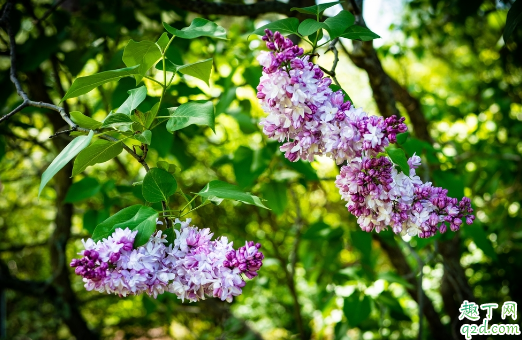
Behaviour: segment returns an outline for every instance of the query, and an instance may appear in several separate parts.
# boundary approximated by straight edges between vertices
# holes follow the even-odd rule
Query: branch
[[[276,1],[262,1],[252,4],[236,4],[220,2],[211,2],[195,0],[167,0],[165,1],[181,9],[200,14],[201,15],[219,15],[242,16],[246,16],[253,17],[268,13],[278,13],[290,16],[294,13],[289,10],[293,7],[298,7],[298,1],[292,0],[287,3]]]

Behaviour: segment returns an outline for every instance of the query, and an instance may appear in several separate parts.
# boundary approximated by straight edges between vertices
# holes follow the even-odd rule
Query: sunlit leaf
[[[134,247],[137,247],[146,243],[156,228],[156,221],[158,214],[153,208],[140,205],[134,205],[123,209],[118,212],[101,223],[97,225],[93,233],[92,238],[95,242],[99,241],[112,235],[117,228],[135,230],[139,230],[134,242]]]
[[[168,35],[165,31],[156,42],[156,43],[160,48],[162,51],[166,48],[169,41],[170,40]]]
[[[140,134],[134,135],[134,138],[144,144],[150,145],[152,137],[152,132],[149,130],[145,130]]]
[[[125,127],[129,127],[132,125],[133,121],[130,116],[122,113],[110,113],[105,119],[101,127],[104,128],[114,127],[116,128],[124,126]]]
[[[85,94],[97,87],[108,82],[116,81],[124,77],[131,76],[135,75],[139,73],[138,65],[135,64],[131,67],[120,69],[102,72],[92,75],[83,77],[79,77],[74,80],[73,83],[65,95],[60,102],[60,103],[67,99],[77,97],[83,94]]]
[[[199,61],[195,63],[183,65],[177,70],[183,74],[189,75],[204,81],[208,86],[213,63],[213,59],[211,58],[205,60]]]
[[[248,204],[255,205],[263,208],[268,209],[261,201],[258,197],[242,191],[237,186],[224,182],[216,180],[208,183],[198,194],[199,196],[204,197],[208,199],[216,198],[221,199],[229,199],[242,202]]]
[[[410,170],[404,150],[396,148],[386,147],[388,148],[385,148],[388,155],[393,162],[395,164],[399,166],[401,170],[405,175],[409,176]]]
[[[75,176],[80,173],[84,171],[87,167],[95,164],[102,163],[106,162],[120,154],[123,150],[123,146],[122,142],[118,141],[114,142],[101,139],[97,139],[94,143],[83,150],[79,153],[74,162],[72,176]]]
[[[166,23],[163,23],[164,28],[170,33],[180,38],[187,39],[192,39],[203,36],[211,37],[219,39],[227,39],[226,34],[226,30],[222,27],[211,21],[201,18],[197,18],[192,21],[191,26],[178,30],[171,26]]]
[[[329,27],[325,24],[326,23],[315,21],[317,20],[311,19],[306,19],[298,26],[298,31],[301,35],[306,36],[310,35],[317,32],[320,29],[325,29]]]
[[[177,184],[176,180],[173,175],[166,171],[162,169],[158,168],[151,168],[147,173],[143,181],[142,193],[144,198],[149,202],[153,203],[163,201],[167,202],[169,197],[175,193],[177,189]]]
[[[137,74],[135,76],[136,80],[136,84],[138,84],[149,69],[161,58],[162,54],[160,49],[158,45],[151,41],[143,41],[137,42],[133,40],[130,40],[124,50],[122,59],[126,66],[130,67],[131,66],[139,65]]]
[[[160,111],[160,116],[168,116],[170,117],[167,123],[167,130],[171,132],[177,131],[193,124],[209,126],[213,131],[215,129],[214,122],[214,107],[211,101],[192,101],[175,108],[168,108]]]
[[[129,97],[125,101],[118,109],[115,113],[121,113],[129,115],[145,100],[147,94],[147,90],[146,86],[141,86],[141,87],[134,89],[128,91]]]
[[[102,125],[102,123],[82,114],[81,112],[77,111],[71,111],[70,114],[71,120],[79,126],[88,129],[92,129],[94,130],[98,128]]]
[[[87,136],[81,136],[77,137],[70,142],[57,156],[52,162],[42,175],[41,181],[39,189],[38,196],[39,197],[42,191],[45,186],[54,175],[59,171],[73,158],[81,151],[87,147],[90,143],[92,139],[94,132],[92,129]]]
[[[327,26],[326,28],[329,34],[331,39],[337,38],[338,37],[345,32],[346,29],[354,24],[356,18],[349,11],[343,10],[333,17],[327,18],[324,22]]]
[[[251,34],[261,35],[265,35],[265,29],[268,29],[274,32],[277,31],[284,35],[293,34],[298,34],[299,20],[296,18],[286,18],[284,19],[278,20],[270,23],[259,28],[252,32]]]
[[[354,25],[349,27],[339,36],[341,37],[354,40],[368,41],[379,38],[381,37],[370,30],[364,27],[356,25]]]

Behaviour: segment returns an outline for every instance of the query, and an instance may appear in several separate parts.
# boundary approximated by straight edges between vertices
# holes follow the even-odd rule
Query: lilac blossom
[[[303,50],[298,48],[287,38],[282,37],[278,32],[273,34],[268,30],[263,38],[271,52],[261,52],[258,60],[263,67],[263,75],[257,88],[260,102],[264,111],[269,115],[262,120],[263,132],[269,137],[284,143],[280,148],[289,160],[296,161],[300,159],[312,161],[315,155],[329,155],[339,164],[354,157],[360,157],[363,152],[370,155],[376,155],[384,150],[390,141],[395,142],[396,134],[407,130],[404,118],[398,119],[394,117],[386,119],[375,116],[369,116],[359,108],[354,108],[349,101],[344,101],[344,94],[340,91],[333,92],[330,87],[331,81],[318,66],[309,61],[309,56],[303,56]]]
[[[460,201],[447,196],[447,190],[422,182],[415,172],[421,160],[416,154],[407,161],[411,171],[408,175],[397,171],[390,158],[380,155],[390,143],[396,143],[397,134],[408,131],[403,118],[370,116],[360,108],[355,108],[350,101],[344,101],[343,91],[331,91],[331,78],[325,77],[319,66],[312,63],[302,50],[280,34],[266,29],[263,38],[269,51],[263,51],[257,59],[263,68],[257,95],[263,110],[269,115],[260,121],[265,135],[284,144],[279,148],[291,162],[302,160],[313,161],[315,155],[329,156],[339,164],[345,163],[337,177],[336,184],[349,211],[358,218],[358,222],[363,230],[379,232],[389,226],[397,233],[430,237],[438,231],[444,234],[448,225],[453,232],[459,229],[463,219],[470,225],[474,220],[470,200],[465,197]]]
[[[423,238],[434,236],[437,231],[444,233],[448,223],[452,231],[457,231],[462,223],[462,218],[470,225],[474,219],[469,199],[465,197],[459,202],[454,198],[447,197],[447,190],[439,187],[433,187],[430,182],[423,183],[416,174],[415,168],[420,162],[420,157],[415,155],[408,160],[410,167],[409,176],[397,171],[392,161],[387,157],[372,158],[362,157],[355,158],[347,165],[342,167],[335,183],[339,189],[342,199],[348,202],[346,206],[351,213],[358,218],[358,222],[361,228],[367,232],[374,231],[378,232],[390,226],[396,234],[406,234]]]
[[[245,284],[243,276],[253,279],[262,265],[263,255],[259,250],[262,245],[250,242],[236,251],[225,236],[211,241],[213,235],[209,229],[201,229],[190,225],[190,218],[183,222],[177,219],[176,223],[180,225],[180,230],[175,230],[176,236],[173,244],[169,244],[161,230],[152,235],[145,245],[132,249],[137,231],[117,228],[111,236],[98,242],[92,240],[82,241],[85,249],[79,253],[83,258],[71,260],[71,267],[75,267],[75,273],[83,277],[86,289],[124,296],[145,293],[155,298],[160,294],[167,292],[174,293],[182,300],[197,301],[209,296],[232,302],[234,296],[240,295]]]

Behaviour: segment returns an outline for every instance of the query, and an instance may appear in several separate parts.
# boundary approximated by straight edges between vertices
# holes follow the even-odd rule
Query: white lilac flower
[[[145,293],[155,298],[166,291],[175,294],[182,300],[196,301],[210,295],[231,302],[234,296],[240,295],[245,284],[242,274],[250,279],[256,276],[262,264],[263,254],[259,251],[260,245],[248,242],[236,251],[225,236],[212,241],[212,234],[209,229],[201,229],[190,225],[190,219],[183,221],[176,219],[175,223],[180,225],[180,230],[176,230],[176,238],[173,244],[169,244],[161,230],[152,235],[146,244],[133,250],[132,246],[137,232],[118,228],[108,238],[95,242],[91,239],[83,242],[85,249],[80,254],[82,258],[72,260],[71,267],[75,267],[75,272],[83,277],[86,289],[124,296]],[[231,263],[230,258],[236,259]],[[103,252],[104,256],[99,255]]]
[[[410,171],[408,175],[398,172],[390,159],[379,155],[391,143],[395,143],[397,134],[407,131],[404,118],[368,116],[361,108],[354,108],[350,101],[345,101],[342,91],[333,92],[330,88],[331,80],[325,77],[319,66],[312,63],[302,50],[278,32],[273,33],[266,29],[263,38],[270,52],[262,52],[258,59],[263,68],[257,95],[263,110],[269,115],[261,120],[263,131],[268,137],[283,143],[280,149],[290,161],[306,160],[313,161],[315,155],[330,156],[338,164],[347,163],[341,170],[336,182],[343,200],[347,201],[348,210],[357,217],[360,227],[366,231],[380,231],[390,226],[395,233],[406,233],[423,237],[433,236],[437,232],[446,232],[448,222],[452,230],[458,230],[464,218],[469,225],[474,219],[469,199],[465,197],[459,203],[456,199],[447,197],[447,190],[434,187],[429,183],[423,183],[414,171],[421,163],[420,157],[414,154],[408,161]]]

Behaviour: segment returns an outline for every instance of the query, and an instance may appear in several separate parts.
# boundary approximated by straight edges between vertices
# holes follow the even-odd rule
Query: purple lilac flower
[[[354,157],[360,157],[364,151],[369,155],[376,155],[383,151],[390,141],[395,141],[396,134],[407,130],[403,119],[393,117],[386,119],[375,116],[369,116],[359,108],[353,107],[349,101],[345,101],[342,91],[333,92],[330,88],[331,78],[325,77],[319,66],[309,61],[309,56],[303,56],[303,50],[279,34],[266,30],[266,34],[263,38],[270,52],[262,52],[257,59],[263,67],[263,75],[259,84],[257,97],[268,116],[261,121],[264,133],[269,137],[284,143],[281,149],[289,160],[294,161],[301,159],[311,161],[315,155],[329,155],[339,164]]]
[[[447,197],[447,190],[439,187],[433,187],[430,182],[423,183],[415,173],[415,169],[420,163],[420,157],[414,155],[408,161],[410,168],[409,176],[397,171],[388,157],[370,158],[363,157],[355,158],[347,165],[342,167],[340,173],[337,177],[336,184],[343,199],[347,201],[347,208],[356,217],[361,228],[367,232],[374,231],[378,232],[390,226],[396,234],[407,234],[424,238],[434,236],[437,231],[445,233],[448,222],[452,231],[458,231],[464,218],[469,225],[474,219],[469,198],[464,197],[460,202],[454,198]]]
[[[245,284],[242,274],[250,279],[256,276],[262,264],[263,254],[259,251],[260,245],[248,242],[236,251],[225,236],[212,241],[212,234],[209,229],[201,229],[190,225],[190,218],[183,222],[175,219],[181,226],[180,230],[175,230],[176,238],[173,244],[167,245],[166,237],[160,230],[152,236],[146,244],[136,249],[132,246],[137,232],[118,228],[111,236],[98,242],[91,240],[83,241],[85,249],[78,254],[84,256],[80,259],[73,259],[70,265],[75,268],[75,273],[83,277],[86,289],[124,296],[145,293],[155,298],[165,292],[175,293],[182,300],[196,301],[211,296],[231,302],[234,296],[240,295]],[[230,259],[234,252],[235,265],[231,265]]]
[[[337,178],[336,184],[350,212],[358,218],[358,222],[363,230],[379,232],[391,225],[394,232],[425,237],[433,236],[438,231],[444,234],[448,225],[453,232],[459,229],[463,219],[470,225],[474,219],[469,199],[465,197],[460,201],[447,197],[447,190],[435,187],[430,183],[423,183],[415,173],[415,169],[420,166],[421,158],[415,155],[408,160],[410,171],[409,176],[397,171],[390,159],[379,155],[391,143],[396,143],[397,134],[408,131],[403,118],[369,116],[359,108],[355,108],[349,101],[345,101],[342,91],[333,92],[330,88],[331,80],[296,46],[278,32],[273,33],[266,29],[263,39],[270,51],[259,54],[258,60],[263,68],[257,95],[263,109],[269,115],[260,122],[266,135],[283,143],[280,149],[290,161],[294,162],[300,159],[313,161],[315,155],[331,156],[338,164],[346,162]]]

